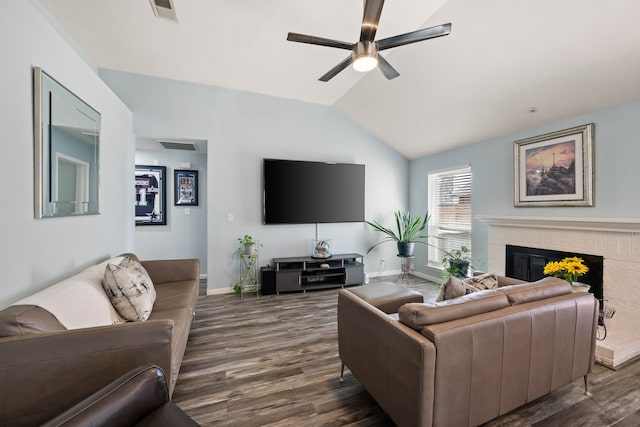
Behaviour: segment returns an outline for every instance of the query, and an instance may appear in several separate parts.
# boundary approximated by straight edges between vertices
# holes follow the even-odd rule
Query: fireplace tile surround
[[[616,308],[616,315],[607,321],[608,336],[604,341],[597,341],[596,354],[596,361],[610,368],[617,369],[640,357],[640,265],[640,219],[501,216],[475,216],[488,225],[488,270],[504,275],[506,245],[524,246],[569,252],[594,254],[604,257],[603,285],[606,305]]]

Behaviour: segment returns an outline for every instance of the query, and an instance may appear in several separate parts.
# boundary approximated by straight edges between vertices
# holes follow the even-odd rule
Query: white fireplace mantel
[[[640,219],[634,218],[602,218],[548,217],[511,216],[477,215],[476,218],[492,226],[556,229],[571,230],[598,231],[629,232],[632,233],[640,232]]]
[[[596,360],[606,366],[616,368],[624,365],[640,357],[640,331],[636,326],[640,320],[640,228],[640,218],[597,218],[506,216],[480,215],[475,218],[488,224],[488,270],[504,274],[506,245],[510,245],[557,250],[575,253],[586,253],[603,257],[603,291],[606,305],[616,309],[616,315],[607,321],[607,338],[603,341],[598,341],[596,348]]]

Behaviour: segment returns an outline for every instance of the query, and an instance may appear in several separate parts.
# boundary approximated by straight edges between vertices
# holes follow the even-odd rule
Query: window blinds
[[[430,219],[429,228],[429,235],[441,238],[430,238],[429,257],[429,264],[441,266],[443,251],[449,251],[465,246],[471,249],[471,167],[457,169],[435,173],[428,175],[428,199]]]

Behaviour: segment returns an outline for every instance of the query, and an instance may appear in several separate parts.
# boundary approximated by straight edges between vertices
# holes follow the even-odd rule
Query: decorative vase
[[[571,285],[572,287],[572,292],[588,292],[590,289],[590,285],[583,283],[574,281]]]
[[[414,253],[414,249],[415,243],[413,242],[403,242],[397,241],[398,256],[403,257],[412,257]]]

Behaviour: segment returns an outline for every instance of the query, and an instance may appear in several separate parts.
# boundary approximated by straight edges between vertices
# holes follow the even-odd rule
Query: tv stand
[[[273,258],[272,267],[275,273],[275,293],[291,292],[333,288],[360,284],[364,283],[364,273],[363,256],[355,253],[348,254],[334,254],[329,258],[298,257],[280,258]],[[320,267],[324,263],[329,267]]]

